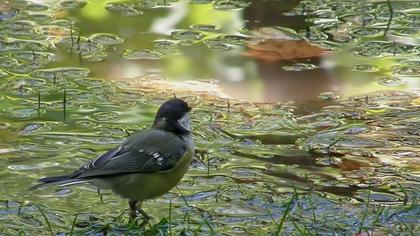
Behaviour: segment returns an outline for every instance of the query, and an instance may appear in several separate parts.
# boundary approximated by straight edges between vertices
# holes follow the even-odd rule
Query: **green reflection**
[[[210,1],[204,0],[186,1],[154,0],[128,1],[69,1],[43,1],[46,5],[35,5],[25,1],[0,2],[0,147],[0,183],[0,234],[11,235],[48,233],[39,208],[43,210],[56,232],[70,232],[75,213],[79,213],[74,230],[81,234],[105,232],[112,234],[145,233],[140,229],[127,225],[125,215],[120,216],[126,204],[116,196],[104,194],[104,205],[91,186],[29,192],[27,188],[39,177],[70,172],[88,160],[121,143],[128,134],[149,126],[158,105],[175,94],[192,104],[198,161],[194,162],[188,175],[179,186],[183,196],[176,190],[146,204],[146,209],[155,217],[151,231],[168,230],[167,211],[172,201],[172,232],[205,235],[213,233],[267,235],[276,231],[287,203],[293,202],[292,211],[282,227],[285,235],[295,233],[318,234],[356,234],[360,228],[395,234],[405,234],[418,231],[419,164],[418,160],[419,110],[419,60],[417,1],[391,1],[395,11],[388,34],[384,36],[390,14],[384,1]],[[296,187],[297,196],[290,196]]]

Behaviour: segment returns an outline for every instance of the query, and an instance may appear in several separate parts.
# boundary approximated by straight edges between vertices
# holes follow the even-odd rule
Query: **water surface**
[[[304,221],[311,232],[352,234],[357,232],[359,225],[377,225],[382,231],[397,232],[406,230],[404,224],[418,224],[419,166],[419,71],[420,62],[418,1],[392,1],[391,10],[386,2],[372,1],[138,1],[0,1],[1,68],[0,73],[0,183],[0,232],[5,235],[48,233],[36,204],[44,209],[56,232],[69,232],[75,215],[79,214],[77,232],[101,232],[108,225],[111,233],[124,232],[125,228],[115,222],[125,222],[119,216],[126,207],[126,202],[105,191],[102,202],[95,188],[88,185],[72,188],[54,188],[31,192],[27,189],[41,176],[67,174],[90,159],[119,144],[131,133],[150,126],[158,105],[175,94],[193,105],[194,133],[197,145],[197,159],[179,187],[185,198],[176,190],[146,204],[145,209],[154,217],[154,223],[168,216],[170,201],[174,232],[192,228],[204,234],[216,233],[262,235],[274,231],[285,211],[285,206],[294,190],[300,197],[293,206],[293,214],[285,226],[285,232],[297,232],[295,222]],[[410,210],[390,209],[378,221],[374,207],[362,223],[366,199],[375,206],[391,207],[412,204]]]

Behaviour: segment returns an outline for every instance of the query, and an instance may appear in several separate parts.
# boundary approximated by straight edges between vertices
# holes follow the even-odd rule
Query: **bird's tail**
[[[30,190],[32,190],[47,187],[53,185],[65,186],[77,184],[82,183],[88,182],[85,180],[74,178],[69,177],[71,176],[65,175],[64,176],[60,176],[46,177],[40,179],[37,181],[41,183],[31,187]]]

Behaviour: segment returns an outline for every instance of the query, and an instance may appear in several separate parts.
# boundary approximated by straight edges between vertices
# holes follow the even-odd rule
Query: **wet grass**
[[[71,236],[73,236],[76,223],[78,215],[77,213],[74,217],[74,220],[73,220],[69,234]]]
[[[45,223],[49,232],[50,232],[51,236],[54,236],[54,232],[53,232],[51,224],[48,218],[44,212],[44,211],[39,205],[35,205],[38,210],[41,214],[43,218],[45,221]]]
[[[55,193],[50,189],[43,193],[55,196],[44,203],[45,196],[36,201],[48,205],[48,209],[35,204],[36,210],[41,214],[42,224],[36,229],[27,229],[28,235],[35,232],[50,233],[64,232],[70,235],[99,234],[118,234],[122,232],[127,234],[164,235],[220,235],[224,233],[234,231],[238,234],[244,230],[251,230],[262,235],[327,235],[334,231],[343,234],[360,234],[364,232],[384,232],[392,234],[403,234],[416,235],[419,229],[418,225],[419,207],[417,203],[418,191],[407,181],[397,182],[395,186],[386,184],[376,186],[360,181],[356,192],[350,192],[353,185],[345,187],[345,192],[333,191],[334,194],[315,189],[327,187],[327,181],[318,187],[312,181],[317,178],[294,176],[285,172],[277,172],[279,177],[273,178],[264,174],[264,180],[259,179],[262,169],[251,169],[245,165],[234,166],[229,177],[213,163],[222,153],[214,154],[215,148],[205,149],[201,147],[202,140],[198,144],[197,157],[203,159],[192,165],[192,173],[170,194],[150,203],[154,218],[151,223],[143,227],[128,222],[124,204],[117,204],[120,200],[115,196],[93,190],[87,191],[75,188],[71,194],[81,195],[70,199],[87,207],[83,214],[74,215],[75,209],[64,207],[67,212],[56,212],[54,205],[63,201],[59,193],[70,189],[62,189]],[[291,170],[299,172],[293,165],[309,165],[298,161],[306,153],[308,161],[316,159],[328,167],[345,163],[343,152],[350,150],[342,144],[352,144],[351,135],[367,129],[354,125],[333,128],[333,138],[326,134],[332,131],[316,133],[305,139],[305,144],[309,146],[306,151],[293,152],[289,154],[284,149],[276,150],[278,145],[265,145],[261,148],[249,141],[243,146],[235,145],[234,159],[243,154],[241,161],[248,161],[261,167],[260,160],[264,163],[273,163],[265,166],[273,168],[284,162]],[[20,204],[18,212],[23,212],[24,217],[20,214],[15,215],[12,207],[7,203],[0,207],[4,222],[24,222],[35,217],[36,213],[29,207],[32,203]],[[213,125],[221,122],[220,118],[226,111],[226,107],[222,106],[222,110],[215,109],[208,113],[201,113],[201,116],[214,117]],[[230,119],[236,119],[246,111],[231,106]],[[299,185],[285,183],[272,185],[279,178],[284,178]],[[257,112],[250,110],[244,115],[249,119]],[[200,104],[195,110],[208,110],[205,104]],[[312,183],[311,189],[295,180]],[[392,190],[392,196],[398,196],[389,200],[389,193],[384,187]],[[112,212],[108,213],[109,204],[116,206]],[[208,126],[207,122],[196,121],[198,125]],[[127,136],[126,130],[119,133],[122,138]],[[379,101],[372,95],[370,104]],[[24,132],[31,132],[35,128],[31,126]],[[403,112],[405,117],[416,114]],[[153,211],[154,206],[165,211]],[[213,191],[210,197],[202,197]],[[305,123],[305,116],[299,122]],[[230,129],[233,134],[239,130]],[[357,139],[358,145],[364,143]],[[272,152],[277,155],[273,160]],[[241,147],[245,151],[237,152]],[[288,154],[294,157],[288,160]],[[359,174],[350,170],[350,174]],[[317,164],[310,164],[313,169]],[[383,172],[389,174],[390,169]],[[58,227],[65,222],[64,227]],[[51,205],[50,200],[56,202]],[[245,214],[240,211],[251,212]],[[371,145],[372,139],[367,142]],[[241,210],[236,212],[235,207]]]
[[[396,206],[388,206],[380,204],[372,205],[370,201],[370,195],[368,195],[365,203],[359,207],[353,205],[351,210],[347,212],[349,219],[340,219],[342,212],[335,212],[342,208],[348,208],[350,204],[343,202],[337,202],[329,209],[324,206],[317,207],[317,217],[308,217],[307,213],[311,210],[312,201],[322,205],[332,200],[319,195],[307,194],[299,194],[295,192],[286,198],[281,210],[272,213],[267,207],[266,212],[271,220],[262,224],[260,230],[260,235],[328,235],[333,232],[345,235],[367,233],[401,235],[417,235],[420,229],[417,223],[404,219],[409,211],[413,220],[418,216],[420,209],[418,205],[407,206],[403,204]],[[174,207],[171,200],[169,200],[167,217],[153,220],[145,226],[139,226],[130,221],[122,214],[116,216],[114,220],[110,221],[97,214],[101,221],[94,217],[89,221],[79,221],[79,214],[74,215],[72,222],[68,227],[69,231],[65,235],[107,234],[146,235],[219,235],[226,233],[224,223],[210,224],[205,217],[191,221],[180,221],[180,207]],[[58,225],[54,225],[48,217],[52,209],[46,209],[36,204],[34,205],[43,218],[43,230],[54,236]],[[59,227],[61,233],[67,227]]]
[[[359,145],[382,145],[379,140],[362,138],[353,134],[368,130],[365,126],[356,125],[333,127],[331,131],[316,132],[299,141],[306,151],[291,149],[291,145],[256,144],[247,139],[245,144],[240,143],[221,145],[222,149],[230,152],[217,151],[219,147],[200,146],[206,142],[201,138],[215,135],[203,127],[208,127],[207,117],[213,117],[213,125],[223,122],[219,117],[227,117],[224,103],[221,110],[215,109],[209,113],[206,104],[201,104],[195,109],[205,121],[195,120],[198,130],[207,130],[203,133],[198,131],[197,158],[203,159],[193,164],[190,173],[175,191],[151,203],[148,209],[153,211],[154,220],[143,228],[129,222],[123,209],[127,207],[115,196],[104,193],[99,193],[94,189],[59,189],[56,193],[52,188],[25,198],[29,199],[40,196],[35,202],[42,202],[47,208],[34,204],[43,221],[35,229],[27,228],[26,233],[31,234],[36,232],[49,233],[65,232],[70,235],[79,235],[95,233],[118,234],[122,232],[127,234],[164,235],[220,235],[224,233],[234,231],[238,234],[246,229],[264,235],[327,235],[334,231],[343,234],[354,234],[373,231],[394,234],[403,234],[416,235],[419,229],[418,225],[419,207],[417,203],[418,193],[413,176],[408,180],[398,182],[394,185],[387,182],[373,187],[374,182],[367,182],[364,176],[386,174],[384,178],[400,167],[367,173],[353,162],[347,163],[342,151],[353,154],[353,160],[357,160],[359,154],[366,159],[366,147],[360,154],[358,149],[347,148],[355,142]],[[16,227],[29,221],[34,224],[37,212],[30,208],[31,203],[16,204],[22,214],[15,214],[14,206],[10,202],[0,205],[1,221]],[[361,178],[360,182],[353,182],[346,187],[344,183],[330,182],[339,179],[326,175],[332,171],[338,171],[338,168],[356,168],[355,171],[343,171],[346,181]],[[248,120],[256,114],[265,114],[259,110],[245,110],[232,107],[228,119],[238,119],[244,115]],[[221,171],[222,165],[215,165],[215,161],[229,165],[233,160],[219,159],[223,154],[228,156],[224,158],[238,158],[238,163],[232,167]],[[64,197],[86,207],[83,214],[73,215],[81,209],[77,205],[73,208],[66,206]],[[226,128],[231,134],[230,138],[241,135],[242,129],[232,129],[232,123],[225,122]],[[21,129],[26,133],[34,132],[43,126],[34,125]],[[342,192],[326,189],[332,183],[343,186]],[[299,121],[303,127],[311,117],[303,116]],[[317,172],[328,179],[305,176]],[[55,204],[64,204],[65,211],[55,210]],[[122,138],[126,138],[128,130],[122,130],[117,134]],[[28,168],[23,165],[9,165],[9,169]],[[395,113],[385,112],[386,116],[380,118],[395,118]],[[86,156],[93,155],[91,151],[82,146],[77,148],[87,152]],[[403,115],[407,119],[416,114],[404,111]],[[295,173],[286,170],[274,170],[285,165]],[[66,121],[71,124],[75,116],[70,110],[70,118]],[[372,94],[370,104],[378,102]],[[260,116],[265,125],[273,125]],[[212,132],[220,136],[219,130],[212,128]],[[272,168],[272,172],[263,173],[267,168]],[[70,161],[83,162],[85,158]],[[311,171],[304,171],[309,164]],[[114,209],[109,213],[110,203]],[[99,117],[109,114],[101,112]],[[278,184],[279,179],[287,181]],[[57,113],[62,113],[58,105]],[[34,98],[34,106],[38,104]],[[321,165],[311,161],[318,161]]]
[[[296,188],[293,188],[294,191],[293,194],[290,199],[289,202],[286,203],[285,209],[283,213],[283,215],[280,221],[277,225],[277,228],[275,234],[277,236],[281,234],[285,221],[286,221],[289,214],[292,209],[292,207],[297,196]]]
[[[358,232],[359,233],[361,233],[364,228],[364,224],[367,216],[370,203],[371,198],[370,197],[371,192],[369,189],[368,194],[368,195],[366,203],[365,210],[363,211],[363,215],[361,220],[360,225]]]

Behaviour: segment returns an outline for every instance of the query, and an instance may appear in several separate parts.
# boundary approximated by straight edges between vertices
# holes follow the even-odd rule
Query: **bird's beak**
[[[188,106],[187,109],[189,113],[192,109],[192,107]]]
[[[179,125],[185,129],[186,130],[191,131],[191,121],[188,113],[186,113],[182,118],[178,120]]]

